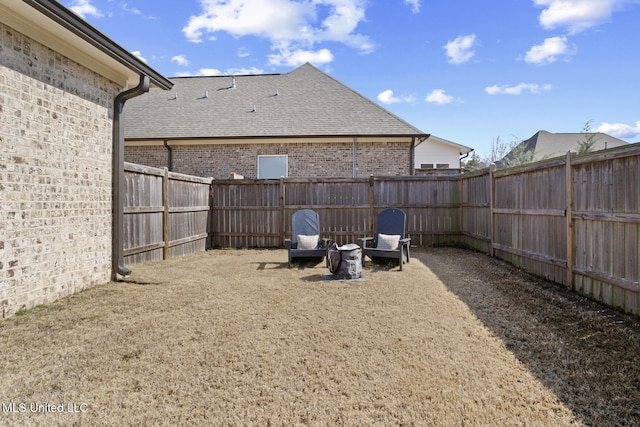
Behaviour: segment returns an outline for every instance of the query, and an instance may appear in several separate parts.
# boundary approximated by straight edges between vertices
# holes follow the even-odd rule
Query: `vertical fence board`
[[[165,170],[126,163],[125,168],[126,189],[124,210],[125,214],[125,235],[123,245],[126,263],[132,264],[184,255],[205,249],[209,225],[209,184],[210,180],[171,173]]]
[[[125,263],[135,263],[158,260],[162,259],[162,249],[163,245],[162,230],[162,187],[163,171],[159,169],[132,166],[125,169],[124,221],[123,225],[124,231],[124,237],[123,246]],[[137,251],[142,247],[145,251]]]

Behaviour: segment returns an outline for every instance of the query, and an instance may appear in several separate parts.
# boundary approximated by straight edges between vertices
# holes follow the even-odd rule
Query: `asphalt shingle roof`
[[[528,139],[523,141],[496,163],[497,167],[501,167],[505,160],[509,160],[513,157],[515,152],[519,150],[524,153],[533,152],[533,161],[537,161],[541,160],[565,155],[568,151],[577,152],[580,142],[584,141],[591,138],[594,142],[591,152],[626,145],[627,142],[604,133],[551,133],[547,131],[541,130]]]
[[[124,109],[126,139],[229,138],[238,137],[372,135],[424,135],[426,134],[308,63],[288,73],[257,75],[173,78],[174,87],[171,92],[152,89],[149,93],[128,101]]]

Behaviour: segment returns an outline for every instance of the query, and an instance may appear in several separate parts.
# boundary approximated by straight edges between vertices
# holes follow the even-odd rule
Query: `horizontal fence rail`
[[[131,164],[124,166],[127,189],[125,209],[125,262],[134,263],[177,256],[214,247],[233,247],[254,248],[283,247],[284,239],[291,237],[291,217],[298,209],[313,209],[320,215],[321,235],[342,245],[373,234],[377,213],[388,207],[403,209],[407,215],[407,232],[414,246],[462,245],[491,254],[531,273],[559,283],[604,303],[640,315],[640,145],[632,145],[580,156],[569,154],[565,156],[506,170],[487,169],[470,173],[450,175],[321,179],[284,178],[277,180],[215,180],[187,176]]]
[[[159,260],[205,250],[210,232],[210,215],[211,207],[209,196],[211,179],[201,178],[174,173],[167,170],[125,163],[125,178],[126,186],[124,212],[124,255],[125,263],[136,263]]]
[[[459,179],[457,175],[445,177],[441,176],[425,177],[388,177],[320,179],[240,180],[216,180],[212,182],[212,247],[282,247],[285,239],[291,237],[291,217],[295,211],[302,209],[313,209],[319,213],[322,236],[332,239],[340,244],[356,242],[358,238],[372,235],[376,213],[389,206],[403,209],[407,215],[407,232],[417,245],[460,244]]]

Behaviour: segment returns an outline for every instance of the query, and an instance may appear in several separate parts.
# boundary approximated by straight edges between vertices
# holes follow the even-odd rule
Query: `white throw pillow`
[[[308,250],[312,249],[316,249],[318,245],[319,235],[297,235],[297,249]]]
[[[377,249],[388,250],[395,250],[398,248],[400,237],[400,235],[388,235],[379,233],[377,243]]]

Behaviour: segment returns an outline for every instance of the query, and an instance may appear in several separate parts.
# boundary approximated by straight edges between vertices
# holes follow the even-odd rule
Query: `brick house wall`
[[[127,162],[158,168],[168,167],[168,150],[163,146],[137,146],[129,147],[125,146],[124,154],[126,163]]]
[[[50,302],[83,289],[109,281],[111,268],[112,180],[112,104],[121,87],[7,26],[0,24],[0,309],[5,317],[19,310]]]
[[[335,142],[315,142],[257,143],[178,145],[169,142],[172,148],[172,171],[185,174],[220,179],[226,179],[234,172],[249,178],[257,178],[257,156],[262,155],[287,155],[289,177],[353,177],[353,143]],[[410,175],[410,142],[356,142],[356,177]],[[125,146],[125,161],[155,167],[168,167],[168,150],[159,144],[151,146]]]

